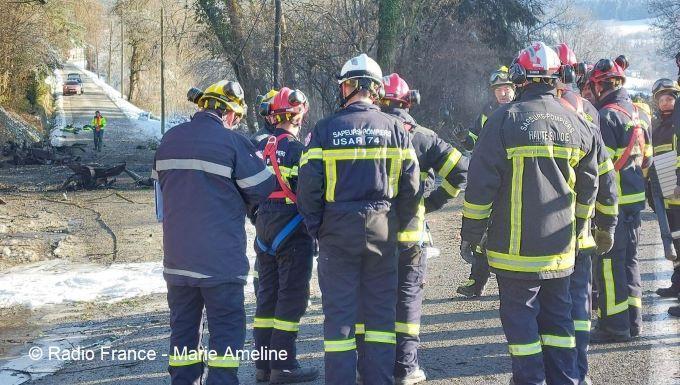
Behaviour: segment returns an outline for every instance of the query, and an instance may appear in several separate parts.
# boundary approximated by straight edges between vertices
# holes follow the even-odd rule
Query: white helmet
[[[352,79],[367,78],[372,80],[379,84],[382,84],[382,71],[377,62],[369,57],[365,54],[362,54],[347,61],[343,66],[338,77],[338,83],[343,83],[344,81]]]

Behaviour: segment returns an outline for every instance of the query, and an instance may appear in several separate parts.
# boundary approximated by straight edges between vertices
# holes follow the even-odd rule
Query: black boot
[[[632,340],[631,336],[630,331],[614,332],[597,326],[591,330],[590,338],[590,342],[594,344],[601,343],[606,343],[627,342]]]
[[[314,368],[306,368],[298,367],[298,368],[282,370],[272,369],[270,377],[270,384],[281,384],[298,383],[314,381],[319,375],[318,369]]]
[[[666,298],[670,298],[677,297],[680,293],[680,286],[673,284],[670,287],[666,288],[660,288],[656,290],[656,294],[662,297]]]

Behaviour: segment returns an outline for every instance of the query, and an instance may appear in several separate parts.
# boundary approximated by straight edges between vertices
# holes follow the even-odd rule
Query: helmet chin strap
[[[342,108],[346,107],[348,102],[361,91],[365,90],[369,92],[373,98],[377,99],[379,96],[377,92],[370,87],[373,83],[369,80],[361,81],[366,79],[357,80],[358,85],[347,96],[343,96],[343,87],[344,81],[340,86],[341,102],[340,107]]]

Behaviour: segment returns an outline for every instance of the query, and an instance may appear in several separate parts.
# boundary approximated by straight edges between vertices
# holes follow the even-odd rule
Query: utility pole
[[[111,74],[112,54],[112,43],[113,25],[112,21],[110,21],[109,38],[109,47],[108,62],[107,77],[106,81],[110,86],[111,82]]]
[[[275,25],[274,48],[274,55],[273,78],[274,88],[279,89],[280,87],[280,74],[281,58],[280,60],[281,52],[281,30],[282,8],[282,0],[275,0]]]
[[[160,73],[161,103],[161,134],[164,135],[165,131],[165,84],[164,73],[165,69],[164,52],[164,9],[165,8],[161,7],[160,14],[161,14],[160,29],[160,51],[161,55],[160,62]]]
[[[121,47],[120,52],[120,93],[121,98],[124,98],[124,25],[122,17],[121,16],[120,37],[120,43]]]

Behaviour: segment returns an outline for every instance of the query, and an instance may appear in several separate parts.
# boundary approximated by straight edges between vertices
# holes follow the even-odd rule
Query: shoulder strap
[[[633,128],[629,142],[620,158],[614,163],[614,167],[617,172],[621,170],[627,163],[633,148],[637,143],[644,157],[646,143],[645,142],[643,131],[640,122],[639,114],[637,106],[633,104],[633,113],[631,114],[620,105],[615,103],[604,105],[603,109],[608,108],[621,112],[633,121]]]
[[[277,191],[270,194],[269,199],[280,199],[287,198],[296,204],[296,194],[292,192],[292,191],[283,177],[277,160],[277,156],[278,142],[293,134],[285,133],[278,136],[270,136],[263,152],[263,158],[269,158],[279,185],[282,191]]]

